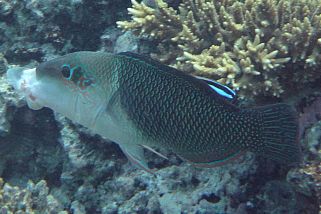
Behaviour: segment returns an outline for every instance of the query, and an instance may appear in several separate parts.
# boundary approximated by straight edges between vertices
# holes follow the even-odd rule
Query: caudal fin
[[[290,106],[286,104],[275,104],[262,107],[256,109],[260,112],[263,117],[263,131],[262,135],[263,139],[263,145],[264,147],[262,155],[281,163],[290,164],[300,163],[301,159],[301,151],[300,146],[298,142],[298,124],[297,115],[294,109]]]

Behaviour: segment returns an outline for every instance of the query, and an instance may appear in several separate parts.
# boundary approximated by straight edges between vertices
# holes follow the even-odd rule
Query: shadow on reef
[[[49,185],[59,185],[59,179],[62,169],[63,160],[65,155],[62,146],[57,142],[58,134],[59,134],[57,125],[54,120],[52,111],[48,109],[44,109],[37,112],[33,111],[26,107],[19,108],[12,114],[11,131],[9,135],[0,139],[0,150],[1,156],[0,169],[1,177],[13,184],[17,185],[26,184],[28,180],[35,180],[46,179]]]
[[[247,185],[245,196],[246,194],[245,200],[249,202],[246,208],[248,214],[262,213],[267,214],[271,213],[276,214],[284,214],[288,213],[295,214],[317,214],[319,210],[316,194],[311,187],[305,186],[301,186],[295,183],[305,183],[306,177],[302,177],[302,175],[296,175],[294,171],[289,167],[285,167],[263,158],[257,158],[259,164],[256,173],[246,180],[241,181],[242,185]]]

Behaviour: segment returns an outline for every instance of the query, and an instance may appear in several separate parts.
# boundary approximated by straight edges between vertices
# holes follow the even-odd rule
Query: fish
[[[215,167],[231,162],[247,152],[287,165],[297,164],[301,162],[301,150],[298,141],[298,122],[296,110],[283,102],[254,108],[241,108],[235,105],[236,93],[230,88],[212,80],[187,74],[179,70],[163,64],[152,59],[138,54],[127,52],[115,54],[100,52],[81,51],[68,54],[40,64],[35,68],[30,69],[12,68],[7,71],[8,82],[20,93],[25,96],[28,106],[32,109],[36,110],[47,107],[86,127],[95,133],[118,144],[126,156],[135,164],[151,173],[144,155],[144,148],[160,156],[166,158],[158,149],[163,149],[171,151],[197,167]]]

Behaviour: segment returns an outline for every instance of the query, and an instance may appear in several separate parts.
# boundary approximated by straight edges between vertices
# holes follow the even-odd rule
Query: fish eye
[[[69,78],[70,76],[71,70],[69,65],[63,65],[61,71],[62,75],[66,78]]]

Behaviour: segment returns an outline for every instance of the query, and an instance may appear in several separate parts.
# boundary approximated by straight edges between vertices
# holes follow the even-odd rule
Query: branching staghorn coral
[[[243,96],[250,95],[260,95],[277,96],[286,95],[321,77],[321,0],[196,0],[187,0],[182,2],[177,11],[170,7],[162,0],[155,0],[156,6],[152,8],[132,0],[133,7],[128,9],[132,17],[131,21],[117,21],[118,27],[132,31],[142,37],[147,37],[158,43],[158,51],[152,54],[153,58],[184,71],[197,75],[206,76],[233,87]]]
[[[67,214],[67,211],[63,211],[62,207],[55,198],[51,195],[49,195],[49,190],[47,186],[45,181],[41,181],[36,184],[30,181],[25,189],[20,189],[19,187],[13,186],[9,184],[4,182],[2,178],[0,178],[0,213],[9,214],[22,214],[26,213],[31,214]]]

